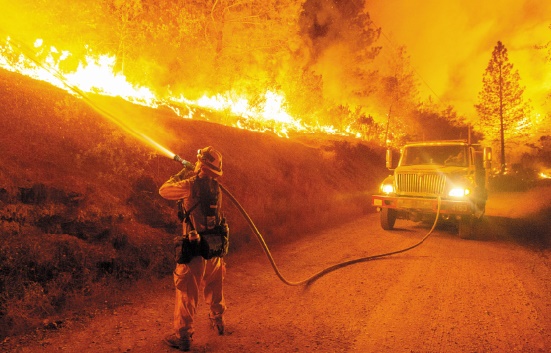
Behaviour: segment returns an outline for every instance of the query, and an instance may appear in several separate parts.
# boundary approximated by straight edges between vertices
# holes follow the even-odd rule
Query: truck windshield
[[[467,166],[467,151],[466,146],[460,145],[433,145],[429,146],[408,146],[404,148],[400,165],[405,166],[428,164],[433,164],[447,166]]]

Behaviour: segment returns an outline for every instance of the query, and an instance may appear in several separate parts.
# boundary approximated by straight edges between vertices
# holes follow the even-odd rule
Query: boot
[[[222,315],[217,315],[209,314],[209,318],[211,323],[211,328],[215,329],[216,328],[218,332],[219,335],[223,335],[225,327],[224,326],[225,323]]]
[[[187,335],[180,337],[179,337],[175,334],[170,334],[164,338],[164,342],[169,346],[173,348],[179,349],[181,351],[190,351],[191,343],[191,336]]]

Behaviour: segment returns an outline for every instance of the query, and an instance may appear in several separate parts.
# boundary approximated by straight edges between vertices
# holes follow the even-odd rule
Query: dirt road
[[[545,352],[551,350],[551,251],[534,249],[508,240],[498,239],[461,240],[450,229],[438,228],[422,245],[408,252],[383,259],[355,264],[327,274],[307,287],[289,287],[277,278],[256,241],[249,243],[242,253],[227,256],[228,271],[226,280],[227,314],[227,335],[220,337],[208,327],[206,306],[200,302],[193,352],[513,352]],[[110,298],[106,298],[106,309],[89,320],[67,320],[60,329],[40,332],[34,341],[7,345],[18,352],[172,352],[160,342],[171,326],[173,291],[171,279],[167,278],[154,283],[148,283],[127,300],[126,305],[109,310]],[[291,281],[302,280],[330,265],[360,257],[401,249],[416,243],[430,230],[406,221],[399,221],[394,232],[383,232],[378,225],[378,214],[371,214],[345,226],[320,232],[308,239],[274,249],[273,255],[285,277]]]

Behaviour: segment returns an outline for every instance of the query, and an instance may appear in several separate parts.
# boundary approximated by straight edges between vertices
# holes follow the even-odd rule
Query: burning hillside
[[[285,112],[285,97],[268,89],[257,104],[252,106],[248,99],[229,92],[210,97],[205,95],[193,101],[182,96],[159,97],[148,88],[131,84],[124,75],[115,71],[116,58],[108,55],[86,55],[84,62],[79,64],[75,71],[62,73],[63,62],[73,56],[69,51],[60,51],[53,46],[47,47],[40,38],[35,41],[33,50],[20,43],[15,45],[9,37],[4,46],[0,47],[0,67],[49,83],[83,99],[94,107],[96,103],[87,95],[91,93],[95,94],[122,98],[130,102],[154,108],[163,106],[172,109],[179,117],[203,120],[208,120],[207,115],[200,113],[207,110],[225,114],[224,123],[234,127],[261,132],[273,132],[279,135],[288,137],[289,132],[322,133],[361,137],[361,132],[354,132],[350,126],[344,131],[340,131],[331,126],[309,126]],[[126,125],[124,121],[132,118],[108,115],[108,117]]]
[[[473,125],[480,132],[478,117],[455,111],[454,102],[459,102],[462,110],[472,110],[477,92],[472,84],[456,87],[467,82],[462,76],[477,77],[462,69],[447,73],[434,72],[447,95],[452,101],[443,100],[412,65],[408,50],[402,43],[393,43],[387,34],[394,28],[381,28],[371,18],[389,17],[389,11],[381,5],[364,1],[308,0],[270,0],[160,3],[144,1],[105,1],[81,0],[68,4],[62,1],[3,0],[0,31],[1,67],[45,78],[44,73],[31,73],[25,61],[32,61],[32,70],[48,68],[47,80],[72,91],[120,96],[150,106],[167,106],[181,117],[199,119],[218,117],[215,122],[250,130],[274,132],[281,136],[289,136],[297,132],[319,132],[357,137],[369,141],[400,146],[404,141],[450,138],[466,138],[467,125]],[[522,8],[518,5],[502,7],[504,12],[523,13],[516,21],[524,21],[523,34],[516,30],[510,52],[522,50],[521,71],[542,72],[545,54],[542,36],[548,25],[543,23],[548,6],[542,4]],[[527,134],[536,135],[546,128],[546,108],[541,103],[546,85],[543,81],[530,83],[528,91],[537,96],[538,105],[525,117]],[[484,70],[481,51],[488,56],[492,50],[487,38],[499,38],[503,33],[488,34],[472,33],[469,42],[478,43],[475,61],[463,56],[453,59],[477,64],[479,82]],[[455,3],[429,8],[434,21],[426,30],[442,25],[438,13],[456,12],[459,5],[474,14],[470,7],[479,3],[460,5]],[[530,42],[532,27],[537,28],[537,42]],[[433,66],[434,58],[423,58],[422,65]],[[401,28],[407,22],[400,18],[392,24]],[[427,41],[433,45],[450,41]],[[470,97],[456,97],[457,92]],[[216,114],[202,114],[205,109]],[[481,24],[481,28],[496,28]]]
[[[390,63],[375,62],[381,48],[377,42],[380,32],[372,23],[363,1],[331,4],[331,1],[255,1],[244,3],[217,1],[212,5],[194,2],[190,3],[158,4],[139,1],[127,2],[108,1],[99,3],[83,0],[71,5],[61,2],[46,3],[26,1],[3,4],[2,23],[0,30],[0,67],[46,81],[84,98],[93,105],[90,94],[122,97],[131,102],[153,107],[167,107],[183,118],[210,120],[217,116],[214,122],[247,130],[269,132],[285,137],[298,133],[319,133],[353,137],[380,143],[388,140],[393,144],[416,135],[428,138],[420,123],[435,119],[426,111],[416,113],[418,104],[415,90],[400,88],[400,102],[388,101],[393,97],[386,82],[391,79],[402,85]],[[432,115],[450,118],[450,110],[431,104]],[[106,115],[125,125],[132,118],[117,116],[108,111]],[[395,59],[407,71],[407,56]],[[50,25],[59,18],[64,18],[64,25]],[[457,123],[448,121],[447,125],[452,131]]]

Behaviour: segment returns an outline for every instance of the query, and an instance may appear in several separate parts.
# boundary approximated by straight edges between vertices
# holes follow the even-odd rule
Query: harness
[[[175,258],[177,263],[189,263],[194,256],[201,256],[206,259],[210,259],[214,257],[222,257],[227,254],[229,243],[229,228],[225,221],[225,217],[220,217],[219,207],[221,203],[220,190],[218,182],[214,179],[206,178],[201,179],[196,176],[191,180],[191,198],[198,201],[188,210],[185,209],[183,199],[178,200],[177,204],[178,208],[178,217],[180,222],[189,224],[188,233],[175,237]],[[198,207],[203,218],[202,221],[203,230],[199,232],[196,231],[196,226],[192,220],[191,215]],[[194,237],[196,240],[199,233],[198,240],[193,241]],[[193,233],[194,236],[189,236]]]
[[[179,199],[177,202],[178,212],[178,217],[180,221],[189,224],[191,230],[194,231],[196,230],[195,227],[191,221],[190,216],[192,211],[199,205],[199,201],[187,211],[186,210],[183,204],[183,199]]]

